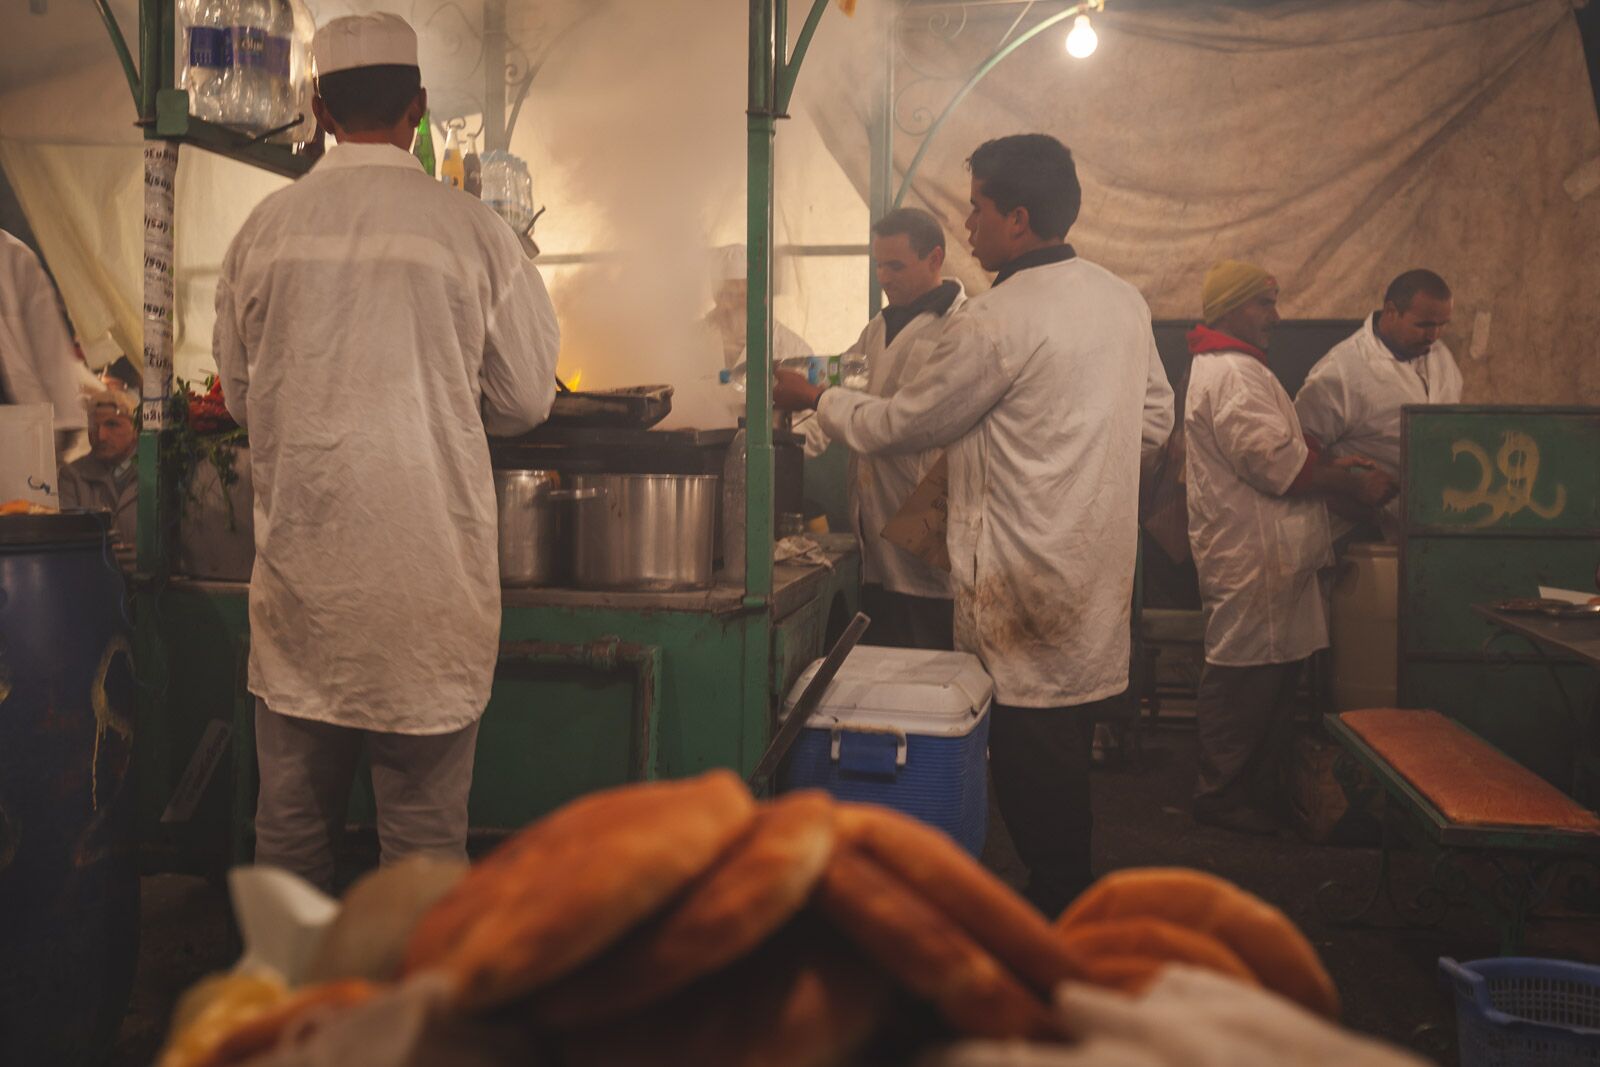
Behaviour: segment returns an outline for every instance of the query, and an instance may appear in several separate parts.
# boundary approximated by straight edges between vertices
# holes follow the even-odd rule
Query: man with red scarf
[[[1198,821],[1244,832],[1276,833],[1283,751],[1291,721],[1291,703],[1304,660],[1328,644],[1326,613],[1317,571],[1334,563],[1326,501],[1375,509],[1396,494],[1394,479],[1357,456],[1327,463],[1305,438],[1291,400],[1267,364],[1266,349],[1278,318],[1276,280],[1259,266],[1230,260],[1213,265],[1205,277],[1203,300],[1205,321],[1188,334],[1192,356],[1184,420],[1187,456],[1189,538],[1198,571],[1205,615],[1205,666],[1195,706],[1200,753],[1194,813]]]

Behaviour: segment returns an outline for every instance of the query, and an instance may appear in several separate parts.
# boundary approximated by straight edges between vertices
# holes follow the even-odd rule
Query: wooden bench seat
[[[1371,709],[1340,713],[1336,719],[1437,808],[1446,819],[1459,826],[1555,830],[1600,836],[1599,817],[1459,724],[1435,711],[1400,709]]]

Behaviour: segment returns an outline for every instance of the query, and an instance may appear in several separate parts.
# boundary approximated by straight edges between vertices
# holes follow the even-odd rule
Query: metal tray
[[[600,391],[557,392],[547,424],[553,426],[575,428],[622,428],[643,429],[657,424],[671,412],[673,387],[669,385],[652,385]]]
[[[1494,604],[1494,609],[1509,614],[1535,614],[1559,618],[1600,618],[1600,604],[1581,604],[1549,598],[1526,597],[1511,599]]]

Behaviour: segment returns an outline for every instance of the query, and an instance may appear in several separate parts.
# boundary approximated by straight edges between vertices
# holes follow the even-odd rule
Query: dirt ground
[[[1377,872],[1377,849],[1310,846],[1287,834],[1275,839],[1248,837],[1196,825],[1186,812],[1195,759],[1193,731],[1179,726],[1146,731],[1142,755],[1124,767],[1097,771],[1094,784],[1096,869],[1102,872],[1129,866],[1182,865],[1209,870],[1231,879],[1282,907],[1316,944],[1343,993],[1348,1026],[1383,1037],[1445,1064],[1456,1062],[1452,1003],[1438,981],[1436,961],[1442,955],[1473,959],[1497,954],[1497,929],[1463,904],[1452,908],[1433,929],[1357,929],[1332,926],[1319,915],[1313,900],[1319,886],[1333,880],[1366,890]],[[141,955],[136,989],[112,1062],[116,1067],[142,1067],[152,1062],[177,995],[202,974],[228,966],[239,952],[222,889],[195,878],[158,875],[144,879]],[[1525,953],[1600,962],[1600,924],[1548,921],[1533,926]],[[985,861],[1015,884],[1021,872],[1002,826],[992,812]],[[1402,854],[1397,861],[1398,894],[1404,899],[1422,885],[1427,868],[1420,854]]]

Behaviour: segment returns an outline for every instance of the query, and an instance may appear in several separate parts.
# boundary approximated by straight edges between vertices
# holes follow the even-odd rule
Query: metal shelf
[[[268,143],[240,131],[208,122],[190,115],[187,92],[177,89],[163,89],[157,93],[155,125],[147,130],[147,139],[171,141],[200,148],[290,178],[296,178],[308,172],[314,161],[311,157],[295,153],[288,145]]]

